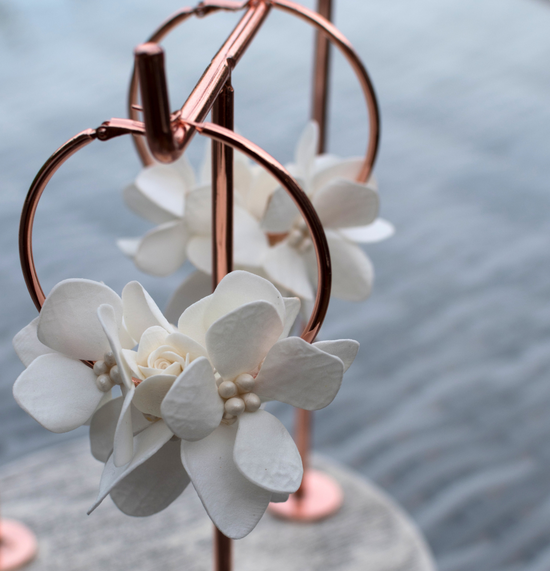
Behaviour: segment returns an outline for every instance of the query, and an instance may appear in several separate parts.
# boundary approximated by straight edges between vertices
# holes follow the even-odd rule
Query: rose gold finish
[[[232,557],[233,549],[232,540],[224,535],[220,530],[214,527],[214,571],[232,571],[232,563],[233,555]]]
[[[20,568],[31,561],[35,556],[37,552],[37,543],[35,535],[26,527],[16,521],[4,519],[0,521],[0,571],[12,571]]]
[[[225,275],[232,271],[233,261],[233,151],[231,147],[217,141],[213,140],[212,145],[212,267],[213,289]],[[212,110],[213,123],[233,131],[233,90],[229,78],[217,99]]]
[[[279,517],[295,521],[308,522],[318,521],[331,515],[337,511],[343,504],[343,493],[338,483],[331,477],[316,470],[309,469],[304,475],[304,482],[306,492],[302,498],[297,498],[296,494],[292,495],[285,503],[271,503],[269,506],[270,513]]]
[[[326,151],[327,132],[328,96],[330,62],[330,43],[327,37],[318,29],[315,38],[315,53],[314,68],[312,118],[318,123],[319,127],[318,155]],[[331,21],[332,11],[332,0],[318,0],[317,9],[317,13],[329,21]]]

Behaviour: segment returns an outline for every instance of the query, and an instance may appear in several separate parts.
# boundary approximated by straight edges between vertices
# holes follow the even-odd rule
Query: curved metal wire
[[[369,137],[363,165],[357,177],[357,182],[366,182],[371,174],[378,152],[380,137],[380,120],[379,109],[375,92],[369,74],[349,41],[331,22],[321,16],[316,12],[289,0],[268,0],[269,5],[298,17],[319,30],[339,49],[350,64],[357,77],[362,88],[367,107],[369,119]],[[185,8],[179,11],[162,24],[151,36],[148,41],[158,43],[172,30],[191,16],[204,16],[221,10],[230,11],[237,11],[247,7],[252,3],[226,0],[220,0],[202,3],[194,8]],[[134,120],[139,119],[138,92],[138,77],[134,66],[130,85],[128,103],[129,117]],[[153,164],[154,161],[147,149],[146,142],[140,137],[134,137],[135,146],[142,162],[145,166]]]

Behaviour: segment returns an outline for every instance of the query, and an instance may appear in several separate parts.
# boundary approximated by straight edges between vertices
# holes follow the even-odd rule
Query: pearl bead
[[[253,388],[255,384],[255,379],[249,374],[240,374],[235,380],[235,383],[241,393],[249,393]]]
[[[249,393],[242,396],[245,406],[246,412],[255,412],[260,408],[261,404],[261,400],[255,393]]]
[[[112,388],[113,384],[111,379],[109,375],[105,374],[104,374],[97,376],[96,383],[97,387],[103,392],[107,392]]]
[[[231,381],[223,381],[218,388],[219,395],[223,398],[227,399],[232,397],[236,395],[238,391],[236,385]]]
[[[230,415],[238,416],[243,413],[245,409],[245,405],[244,401],[240,398],[231,398],[225,402],[225,411]]]
[[[94,363],[93,368],[94,373],[98,376],[109,372],[109,368],[103,360],[99,360]]]
[[[116,361],[114,356],[112,352],[109,352],[104,355],[104,360],[107,366],[110,367],[116,365]]]
[[[116,365],[111,368],[110,373],[110,377],[113,383],[116,384],[120,384],[121,382],[121,377],[119,369],[117,365]]]

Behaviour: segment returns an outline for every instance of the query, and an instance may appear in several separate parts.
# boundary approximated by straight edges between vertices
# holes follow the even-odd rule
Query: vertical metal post
[[[233,261],[233,148],[216,141],[212,141],[212,268],[213,290],[225,275],[232,271]],[[223,127],[233,130],[234,115],[233,110],[233,89],[229,78],[217,98],[212,109],[212,122]],[[218,529],[214,527],[214,571],[232,571],[232,540],[228,538]]]

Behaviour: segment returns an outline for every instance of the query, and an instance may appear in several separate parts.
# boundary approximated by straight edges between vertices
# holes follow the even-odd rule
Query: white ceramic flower
[[[145,293],[136,281],[123,291],[124,320],[129,331],[140,342],[137,351],[121,351],[136,385],[133,404],[151,424],[135,436],[133,459],[126,465],[117,467],[112,457],[107,460],[95,507],[109,494],[123,512],[136,516],[149,515],[163,509],[179,496],[190,479],[213,522],[229,538],[242,538],[255,527],[270,501],[282,501],[299,487],[302,476],[301,460],[293,440],[279,421],[260,407],[263,402],[276,400],[309,410],[324,408],[334,399],[345,372],[355,357],[359,344],[350,340],[326,341],[311,345],[299,338],[286,338],[301,305],[297,298],[284,298],[269,281],[247,272],[235,271],[224,278],[214,293],[189,307],[179,318],[177,329],[150,319],[158,310],[150,311],[146,320],[126,319],[126,311],[135,316],[129,296],[137,300]],[[111,428],[101,434],[106,443],[118,413],[112,402],[99,409],[93,417],[91,427],[103,424]]]
[[[309,122],[300,139],[295,152],[295,163],[286,166],[292,175],[298,180],[314,206],[325,230],[330,251],[333,271],[332,296],[351,301],[360,301],[367,298],[371,291],[373,276],[372,264],[358,243],[370,243],[382,240],[392,235],[394,230],[391,224],[377,217],[379,208],[379,197],[376,184],[372,177],[365,185],[354,181],[362,165],[362,159],[342,159],[329,155],[316,155],[318,140],[318,125],[314,122]],[[306,301],[313,299],[317,275],[316,261],[312,243],[305,225],[294,204],[284,189],[280,188],[272,194],[261,225],[274,243],[263,258],[263,268],[270,280]]]
[[[194,171],[184,156],[170,165],[157,164],[143,169],[134,183],[125,189],[124,198],[127,204],[135,213],[158,225],[141,238],[120,239],[118,244],[122,251],[133,259],[138,268],[151,275],[165,276],[174,272],[188,259],[200,270],[210,275],[212,266],[211,249],[211,196],[209,144],[207,150],[199,183],[197,183]],[[237,267],[248,268],[259,267],[264,254],[268,247],[267,239],[259,224],[269,194],[278,185],[260,167],[252,168],[241,154],[235,152],[234,179],[237,200],[234,210],[234,261]]]

